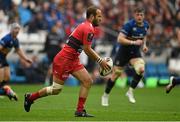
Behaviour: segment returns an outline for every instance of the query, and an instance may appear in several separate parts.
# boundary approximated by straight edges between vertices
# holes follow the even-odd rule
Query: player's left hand
[[[111,67],[108,65],[107,60],[103,59],[103,60],[100,64],[101,67],[107,71],[111,70]]]
[[[146,53],[148,52],[148,47],[147,46],[143,46],[143,52]]]
[[[32,59],[27,58],[26,61],[27,63],[32,64],[33,63]]]

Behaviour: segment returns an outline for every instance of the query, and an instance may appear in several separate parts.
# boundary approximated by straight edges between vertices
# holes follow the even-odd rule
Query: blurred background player
[[[170,78],[170,82],[166,87],[166,93],[169,93],[176,85],[180,84],[180,77],[175,77],[171,76]]]
[[[70,73],[71,74],[78,79],[81,83],[80,91],[79,94],[79,98],[76,111],[75,114],[76,117],[94,117],[91,115],[86,113],[86,111],[84,107],[84,105],[88,96],[88,93],[92,83],[92,79],[90,75],[85,68],[80,62],[79,57],[79,56],[83,49],[87,55],[92,59],[98,62],[101,67],[107,70],[110,70],[110,68],[106,62],[106,61],[101,58],[91,47],[92,41],[93,38],[95,33],[94,31],[95,27],[99,25],[102,20],[102,15],[101,10],[93,6],[88,8],[86,12],[86,16],[87,20],[76,27],[75,29],[69,37],[67,42],[65,46],[55,57],[53,63],[53,84],[50,86],[42,89],[36,92],[31,94],[27,93],[25,95],[24,107],[27,112],[31,111],[30,110],[31,105],[36,99],[50,95],[57,95],[62,89],[65,81],[68,77]]]
[[[64,43],[63,42],[63,41],[65,34],[61,32],[62,33],[58,33],[58,28],[56,24],[51,28],[50,34],[49,32],[46,38],[45,47],[45,51],[47,55],[49,67],[48,70],[45,80],[45,86],[49,86],[51,83],[52,69],[52,65],[53,59],[56,55],[62,48]],[[58,21],[57,23],[59,23]]]
[[[20,48],[19,43],[19,39],[18,41],[17,36],[20,30],[20,26],[18,23],[14,23],[10,25],[10,33],[9,33],[0,40],[0,83],[1,95],[7,95],[11,101],[12,98],[17,101],[18,99],[16,93],[12,90],[10,86],[8,85],[7,84],[10,79],[10,69],[6,59],[7,54],[10,52],[13,47],[14,47],[16,52],[19,56],[21,58],[27,62],[30,63],[32,63],[31,59],[27,58],[27,57],[24,53],[22,49]]]
[[[102,101],[101,102],[102,106],[107,106],[109,105],[108,100],[109,94],[115,83],[115,82],[117,79],[121,74],[123,70],[123,68],[126,64],[130,63],[133,67],[135,71],[135,73],[132,81],[131,82],[129,89],[126,94],[126,95],[131,103],[135,103],[136,102],[133,94],[133,90],[134,90],[141,79],[142,79],[144,71],[145,63],[141,56],[140,49],[141,45],[143,45],[143,51],[147,53],[148,49],[146,45],[146,37],[147,31],[149,27],[148,23],[144,19],[144,9],[142,8],[136,8],[134,11],[134,19],[133,19],[129,21],[124,25],[123,26],[118,37],[118,42],[121,44],[119,49],[116,55],[114,63],[114,67],[111,78],[108,81],[106,85],[105,91],[102,97]]]

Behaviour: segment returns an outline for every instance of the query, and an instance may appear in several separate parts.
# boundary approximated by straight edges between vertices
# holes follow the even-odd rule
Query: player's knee
[[[143,75],[144,73],[144,66],[142,66],[135,69],[135,70],[138,75]]]
[[[134,68],[137,74],[139,75],[143,75],[145,71],[145,62],[141,59],[140,59],[134,64]]]
[[[82,83],[84,87],[88,88],[88,89],[92,86],[93,80],[90,78],[87,79]]]
[[[57,89],[53,90],[52,96],[53,95],[58,95],[60,93],[61,89]]]
[[[47,87],[47,94],[50,95],[55,95],[59,94],[63,87],[64,86],[57,83],[53,82],[52,86]]]
[[[143,75],[145,71],[144,66],[142,67],[140,67],[139,72],[140,75]]]

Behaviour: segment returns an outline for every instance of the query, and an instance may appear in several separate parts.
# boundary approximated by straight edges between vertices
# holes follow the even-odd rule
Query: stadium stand
[[[124,23],[133,16],[132,13],[133,9],[137,6],[143,6],[146,10],[146,18],[150,25],[150,30],[148,36],[148,44],[150,48],[149,53],[143,55],[147,62],[146,67],[145,78],[147,86],[153,87],[159,84],[165,84],[170,81],[167,80],[172,70],[169,70],[169,66],[172,69],[173,63],[168,64],[166,60],[172,60],[170,55],[173,48],[178,46],[180,41],[179,33],[180,23],[180,0],[170,0],[172,1],[164,0],[126,0],[128,1],[120,0],[114,0],[110,2],[107,0],[98,0],[100,1],[92,0],[45,0],[47,1],[39,0],[2,0],[0,3],[0,38],[7,33],[9,28],[9,23],[16,21],[22,25],[22,29],[19,35],[19,39],[23,49],[31,56],[38,55],[39,61],[43,61],[46,56],[43,52],[45,39],[48,33],[52,26],[56,24],[59,28],[59,34],[65,34],[64,41],[65,42],[68,36],[76,25],[84,20],[85,14],[85,8],[90,5],[94,5],[99,6],[102,10],[104,14],[104,20],[102,26],[97,30],[96,41],[94,45],[98,52],[102,53],[103,56],[113,56],[114,53],[111,54],[112,49],[114,49],[116,42],[117,35],[119,30]],[[23,76],[16,76],[15,69],[16,71],[16,63],[11,63],[13,77],[11,79],[12,82],[21,82],[26,81]],[[18,58],[12,52],[8,58],[11,62],[17,62]],[[179,57],[175,57],[176,60]]]

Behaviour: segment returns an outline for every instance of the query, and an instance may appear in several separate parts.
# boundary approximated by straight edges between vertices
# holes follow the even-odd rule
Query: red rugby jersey
[[[95,29],[92,24],[92,23],[87,20],[86,21],[77,26],[74,31],[73,31],[69,37],[68,41],[72,42],[70,43],[76,46],[74,47],[82,47],[84,45],[91,45],[92,43],[93,38],[95,33]],[[60,54],[60,55],[68,58],[72,58],[72,56],[78,57],[80,54],[80,52],[79,52],[72,46],[67,43],[63,49],[62,49],[58,55]]]

